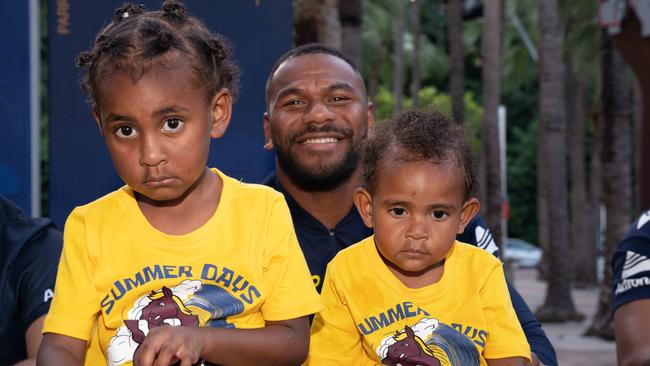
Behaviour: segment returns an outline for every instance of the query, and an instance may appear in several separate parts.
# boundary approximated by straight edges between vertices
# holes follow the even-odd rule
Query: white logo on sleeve
[[[478,247],[483,249],[493,255],[498,249],[493,239],[491,232],[482,227],[478,226],[475,228],[475,232],[477,244]]]
[[[52,299],[54,294],[52,289],[46,289],[44,293],[43,302],[47,302],[51,300]]]
[[[650,211],[645,211],[640,217],[637,223],[637,230],[638,230],[642,227],[649,221],[650,221]]]
[[[633,251],[628,250],[626,253],[626,259],[624,264],[622,273],[621,278],[624,279],[628,278],[638,273],[646,271],[650,271],[650,259],[643,255],[637,253]]]

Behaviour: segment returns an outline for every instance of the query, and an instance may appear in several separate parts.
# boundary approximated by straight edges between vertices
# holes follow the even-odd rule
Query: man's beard
[[[278,164],[282,170],[297,187],[306,192],[329,192],[339,187],[350,179],[357,168],[360,159],[362,138],[354,139],[354,135],[352,131],[348,129],[339,129],[330,125],[326,125],[319,128],[309,125],[305,131],[288,136],[284,142],[284,146],[274,143],[278,159]],[[350,148],[346,153],[342,161],[336,162],[328,166],[317,164],[313,166],[306,166],[298,162],[290,150],[293,143],[301,134],[312,132],[337,132],[350,140]],[[363,131],[360,135],[365,137],[367,132]]]
[[[297,162],[291,154],[280,149],[277,149],[278,164],[291,181],[299,188],[304,191],[311,192],[325,192],[334,190],[349,180],[357,168],[359,161],[359,148],[352,148],[345,156],[343,160],[335,164],[328,166],[324,166],[320,165],[309,168]]]

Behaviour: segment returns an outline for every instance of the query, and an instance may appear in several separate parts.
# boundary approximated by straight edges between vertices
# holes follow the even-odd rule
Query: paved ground
[[[599,338],[582,336],[589,323],[589,321],[595,312],[597,301],[597,288],[592,289],[580,290],[572,290],[574,302],[579,311],[587,317],[583,322],[570,322],[562,324],[543,324],[543,328],[555,348],[560,366],[612,366],[616,364],[615,342],[605,341]],[[530,308],[534,311],[542,305],[546,294],[546,283],[537,280],[535,269],[516,269],[514,279],[514,284],[526,301]]]

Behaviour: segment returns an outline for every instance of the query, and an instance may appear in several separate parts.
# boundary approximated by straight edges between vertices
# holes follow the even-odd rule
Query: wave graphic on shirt
[[[630,250],[626,251],[626,259],[624,264],[622,273],[621,278],[625,279],[635,275],[641,272],[650,271],[650,259],[647,257]]]
[[[402,332],[398,331],[393,335],[383,339],[376,350],[377,354],[382,360],[382,365],[395,366],[475,366],[479,366],[479,353],[474,344],[464,335],[447,325],[433,318],[422,318],[419,322],[411,326],[405,326]]]

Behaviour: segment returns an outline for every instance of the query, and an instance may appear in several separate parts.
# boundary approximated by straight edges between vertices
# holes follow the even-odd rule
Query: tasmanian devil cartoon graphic
[[[441,366],[440,362],[433,354],[424,343],[414,332],[409,326],[405,326],[403,333],[396,332],[393,337],[396,342],[388,347],[388,351],[385,358],[382,360],[382,364],[392,366],[398,365],[405,366]]]
[[[164,325],[198,326],[198,316],[192,314],[190,310],[186,307],[178,296],[173,295],[172,291],[168,288],[163,286],[160,292],[156,292],[152,291],[148,296],[151,302],[142,309],[142,312],[138,320],[125,320],[125,324],[131,333],[133,340],[139,344],[143,341],[149,329]],[[140,320],[146,320],[146,329],[144,330],[139,326]]]

